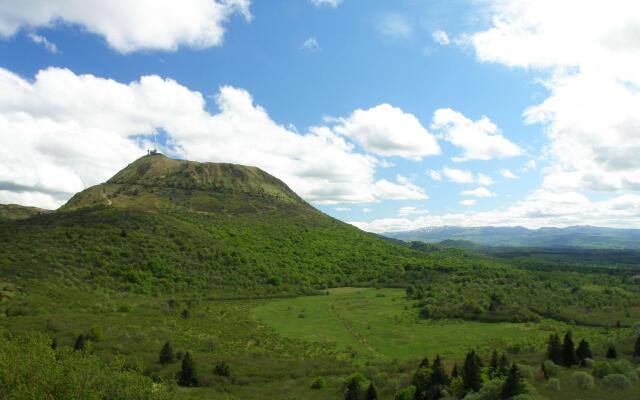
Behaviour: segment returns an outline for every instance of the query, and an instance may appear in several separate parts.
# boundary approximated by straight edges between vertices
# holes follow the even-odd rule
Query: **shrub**
[[[103,331],[101,327],[97,326],[92,326],[89,330],[85,336],[88,340],[95,342],[97,342],[101,340],[103,336]]]
[[[312,389],[317,389],[315,390],[321,389],[325,387],[326,383],[325,379],[323,377],[319,377],[315,379],[311,386]]]
[[[617,389],[627,389],[632,386],[631,382],[628,377],[622,374],[616,374],[612,374],[605,376],[602,382],[605,387]]]
[[[130,306],[126,304],[123,304],[119,306],[117,311],[123,313],[129,313],[131,311],[131,307]]]
[[[394,400],[413,400],[415,395],[416,389],[413,385],[408,387],[404,388],[396,392],[394,396]]]
[[[231,375],[230,367],[229,366],[226,362],[222,361],[218,363],[217,363],[214,368],[214,374],[220,376],[226,377],[230,377]]]
[[[560,381],[556,378],[550,378],[548,381],[546,386],[548,390],[556,392],[558,392],[561,390]]]
[[[545,360],[543,364],[546,378],[552,378],[556,376],[557,376],[560,371],[560,367],[550,360]]]
[[[573,374],[571,379],[574,385],[578,388],[582,390],[588,390],[594,388],[594,380],[592,376],[582,371],[578,371]]]
[[[499,400],[502,398],[501,395],[505,380],[502,378],[496,378],[488,382],[483,385],[479,392],[472,393],[463,398],[466,400]]]
[[[521,376],[526,379],[531,379],[535,376],[536,368],[523,364],[517,364],[517,367],[520,372]]]

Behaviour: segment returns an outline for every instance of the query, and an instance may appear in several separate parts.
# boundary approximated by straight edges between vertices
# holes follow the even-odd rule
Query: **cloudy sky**
[[[256,165],[275,175],[324,212],[373,232],[405,230],[434,225],[520,225],[531,227],[585,224],[640,228],[640,3],[636,0],[583,1],[577,0],[280,0],[108,0],[0,0],[0,202],[57,208],[76,192],[103,181],[141,155],[157,133],[162,152],[177,158]]]

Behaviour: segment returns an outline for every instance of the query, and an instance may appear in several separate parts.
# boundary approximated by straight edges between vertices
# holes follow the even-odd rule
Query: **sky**
[[[584,225],[640,228],[640,4],[635,0],[585,1],[573,0],[212,0],[58,0],[0,1],[0,201],[53,209],[63,205],[74,193],[104,181],[147,151],[157,137],[160,151],[174,158],[255,165],[276,176],[321,211],[371,232],[391,232],[446,225],[530,227]]]

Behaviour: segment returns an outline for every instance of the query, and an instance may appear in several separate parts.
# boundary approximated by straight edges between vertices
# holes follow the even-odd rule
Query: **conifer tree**
[[[344,400],[360,400],[361,396],[361,383],[359,378],[355,377],[349,381],[345,390]]]
[[[373,382],[372,381],[367,389],[365,399],[368,400],[378,400],[378,397],[377,390]]]
[[[577,364],[576,357],[575,347],[572,339],[572,335],[570,331],[565,334],[563,343],[562,354],[562,361],[564,362],[561,364],[567,367],[570,367]]]
[[[82,350],[86,348],[86,339],[84,335],[82,334],[80,334],[77,338],[74,344],[74,350]]]
[[[433,363],[432,367],[431,380],[431,384],[434,385],[449,386],[449,378],[445,370],[441,357],[437,355]]]
[[[475,350],[471,350],[466,356],[462,372],[463,386],[466,390],[471,391],[478,391],[482,387],[481,366],[481,362],[479,358],[475,352]]]
[[[431,365],[430,364],[428,357],[424,357],[421,362],[419,366],[419,368],[427,368]]]
[[[635,343],[633,355],[636,358],[640,358],[640,337],[639,335]]]
[[[563,352],[561,344],[558,335],[554,333],[554,334],[550,335],[548,343],[547,357],[556,364],[561,365],[563,364]]]
[[[53,338],[51,342],[51,348],[52,350],[56,350],[58,346],[57,339],[55,338]]]
[[[170,342],[166,342],[162,348],[159,355],[159,362],[164,365],[173,362],[175,359],[175,354]]]
[[[498,362],[498,369],[496,374],[494,375],[497,377],[503,377],[507,375],[509,369],[509,365],[508,360],[505,354],[504,355],[503,353]]]
[[[524,393],[525,389],[525,386],[523,378],[516,364],[512,364],[512,365],[507,375],[507,377],[502,389],[501,395],[502,399],[510,399]]]
[[[612,345],[611,346],[610,345],[606,354],[606,358],[611,359],[616,359],[617,357],[617,352],[616,348]]]
[[[587,341],[583,339],[580,342],[576,351],[576,356],[581,366],[585,366],[585,360],[593,358],[593,356],[589,345]]]
[[[488,370],[488,374],[490,380],[497,376],[498,368],[498,354],[496,350],[493,350]]]
[[[457,364],[454,364],[451,374],[451,378],[458,378],[459,376],[459,372]]]
[[[194,387],[199,385],[199,381],[196,373],[195,364],[189,352],[188,352],[183,356],[182,362],[181,369],[178,376],[178,385],[188,387]]]

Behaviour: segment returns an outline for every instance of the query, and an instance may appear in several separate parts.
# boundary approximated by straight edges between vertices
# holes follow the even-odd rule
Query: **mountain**
[[[54,282],[64,285],[91,285],[148,293],[185,290],[196,291],[220,290],[256,293],[297,292],[326,287],[369,283],[394,284],[424,279],[441,269],[468,268],[483,262],[455,255],[457,250],[423,251],[363,231],[325,215],[308,204],[278,179],[257,168],[231,164],[201,163],[171,159],[162,155],[150,155],[136,160],[106,182],[89,188],[75,195],[57,211],[21,220],[0,222],[0,278],[16,283],[32,280]]]
[[[16,220],[29,218],[33,216],[47,213],[52,211],[39,208],[23,206],[15,204],[0,204],[0,220]]]
[[[522,227],[473,227],[469,228],[449,226],[424,228],[412,231],[385,233],[387,237],[409,241],[422,241],[430,243],[437,243],[449,240],[460,240],[486,246],[542,247],[549,248],[577,247],[584,248],[640,249],[640,229],[619,229],[588,226],[575,226],[563,228],[551,228],[529,229]]]

